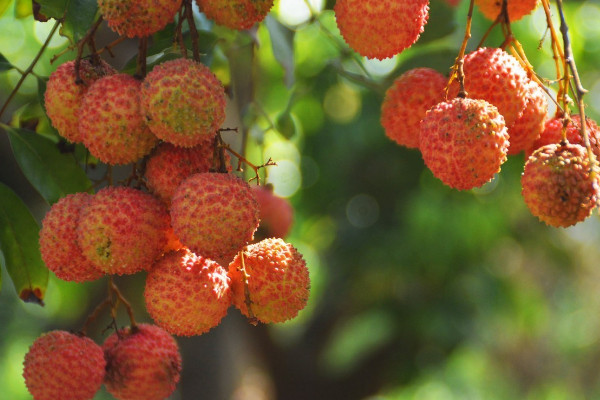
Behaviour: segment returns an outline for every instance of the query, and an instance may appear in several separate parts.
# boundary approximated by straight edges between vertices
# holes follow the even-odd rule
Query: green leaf
[[[67,6],[71,0],[37,0],[37,2],[40,6],[40,13],[48,17],[58,19],[62,18],[65,12]]]
[[[67,37],[75,43],[82,39],[93,24],[98,11],[97,0],[71,0],[68,4],[63,24],[60,31],[62,35]]]
[[[76,162],[72,155],[61,153],[55,143],[37,133],[22,129],[13,128],[3,125],[8,134],[15,158],[26,177],[48,203],[52,204],[68,194],[85,191],[89,191],[92,185],[85,173]]]
[[[14,8],[15,13],[15,17],[19,19],[25,18],[31,15],[32,15],[33,11],[32,6],[32,1],[30,0],[16,0],[15,9]]]
[[[12,0],[0,0],[0,18],[12,3],[14,1]],[[1,284],[1,280],[0,282]]]
[[[0,182],[0,250],[1,254],[0,261],[5,267],[13,283],[20,298],[24,301],[37,303],[42,305],[47,286],[49,272],[42,261],[38,243],[39,237],[39,226],[23,202],[9,187]]]
[[[294,31],[293,31],[286,27],[274,18],[268,15],[265,20],[267,29],[269,31],[273,53],[276,59],[283,68],[285,72],[285,83],[288,88],[292,87],[295,81],[295,76],[294,69],[295,65],[294,58]]]
[[[6,71],[15,68],[0,52],[0,72]]]

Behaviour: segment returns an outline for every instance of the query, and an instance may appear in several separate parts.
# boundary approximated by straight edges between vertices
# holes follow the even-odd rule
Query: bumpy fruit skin
[[[225,26],[232,29],[242,30],[251,28],[254,24],[263,21],[273,5],[274,0],[196,0],[199,7],[209,19],[214,20],[217,24]]]
[[[191,148],[182,148],[165,142],[161,143],[149,157],[146,164],[145,175],[148,188],[167,205],[170,205],[173,194],[181,182],[186,178],[196,173],[208,172],[219,169],[219,156],[215,155],[213,142],[207,141]],[[225,155],[226,168],[231,171],[230,159],[228,155]]]
[[[310,287],[309,273],[302,255],[291,245],[278,238],[271,238],[248,246],[243,253],[243,264],[239,253],[229,265],[229,275],[231,279],[234,305],[246,316],[256,318],[263,323],[272,323],[283,322],[295,317],[306,305],[308,300]],[[245,269],[250,300],[251,314],[248,309],[242,267]]]
[[[159,327],[148,324],[140,324],[135,328],[120,329],[119,334],[114,333],[106,339],[103,345],[104,355],[106,362],[106,377],[104,383],[109,393],[119,400],[163,400],[171,395],[180,379],[181,365],[181,357],[176,340],[167,332]]]
[[[54,204],[44,217],[40,234],[39,241],[42,258],[47,267],[59,278],[68,281],[82,282],[99,279],[103,274],[89,263],[82,253],[77,243],[77,228],[79,221],[81,209],[87,205],[93,196],[86,193],[69,194]]]
[[[163,29],[168,23],[173,21],[175,15],[181,6],[183,0],[98,0],[98,5],[99,9],[110,28],[122,36],[133,37],[144,37],[149,36]]]
[[[425,163],[437,178],[447,185],[460,190],[466,190],[481,186],[492,179],[506,159],[508,144],[508,135],[503,118],[495,107],[485,101],[466,98],[456,98],[448,102],[439,103],[427,112],[421,123],[420,140],[420,148]]]
[[[81,136],[78,129],[79,110],[82,98],[84,94],[92,83],[103,76],[115,74],[117,72],[108,64],[101,60],[98,65],[93,65],[88,59],[82,59],[80,65],[80,77],[82,81],[80,84],[76,84],[75,67],[75,61],[70,61],[61,65],[51,74],[47,83],[44,99],[47,114],[52,124],[57,130],[60,135],[71,142],[76,143],[81,142]]]
[[[507,8],[510,21],[513,22],[521,19],[532,12],[539,4],[539,0],[508,0],[507,4]],[[483,15],[490,20],[496,20],[502,9],[502,0],[475,0],[475,3]]]
[[[550,226],[559,227],[568,227],[586,219],[597,204],[600,193],[600,183],[597,169],[592,176],[586,149],[582,146],[563,142],[559,144],[550,144],[537,149],[527,160],[521,180],[523,197],[531,213]]]
[[[428,18],[429,0],[338,0],[334,7],[337,23],[341,34],[350,47],[363,56],[370,58],[384,59],[396,55],[416,42],[423,31]]]
[[[293,225],[294,211],[289,201],[274,194],[272,186],[267,186],[251,185],[259,207],[259,215],[260,223],[258,228],[254,235],[254,241],[260,241],[267,238],[271,238],[275,237],[284,239],[289,233]]]
[[[25,356],[23,374],[27,388],[35,400],[89,400],[93,398],[100,387],[104,378],[106,365],[101,347],[88,338],[75,335],[65,331],[50,331],[36,339]]]
[[[151,267],[153,263],[163,252],[167,242],[167,231],[169,227],[169,217],[166,207],[157,199],[151,195],[129,187],[107,187],[99,191],[82,210],[77,230],[78,236],[78,243],[85,257],[99,270],[107,274],[132,274]]]
[[[224,89],[221,83],[209,68],[200,63],[187,59],[176,59],[158,65],[147,75],[142,85],[142,109],[145,120],[151,131],[158,137],[163,140],[182,147],[192,147],[214,138],[217,131],[225,119],[225,108],[226,102]]]
[[[465,88],[469,97],[484,100],[498,108],[504,119],[507,126],[511,126],[522,114],[527,104],[527,97],[530,81],[525,70],[514,57],[503,50],[498,48],[482,48],[466,55],[464,62]],[[459,85],[455,80],[449,89],[449,95],[453,97],[458,93]]]
[[[171,206],[171,222],[175,233],[183,245],[187,246],[192,252],[217,261],[230,259],[250,241],[259,223],[259,210],[255,197],[249,185],[244,181],[230,174],[218,173],[199,173],[192,176],[183,181],[174,194]]]
[[[381,122],[385,130],[385,134],[400,145],[412,148],[418,148],[419,142],[420,121],[431,107],[443,100],[444,96],[444,89],[448,80],[442,74],[430,68],[416,68],[406,72],[395,80],[393,84],[387,91],[382,105]]]
[[[544,128],[547,117],[548,107],[546,94],[536,82],[530,82],[527,98],[528,100],[526,107],[520,117],[516,120],[514,124],[508,127],[510,139],[510,144],[508,154],[513,155],[530,148],[533,144],[540,136]]]
[[[146,278],[145,297],[147,311],[157,324],[172,334],[186,336],[199,335],[218,325],[232,303],[229,279],[226,270],[214,261],[196,255],[184,248],[178,251],[166,254],[155,263]]]
[[[544,129],[540,136],[527,151],[527,156],[529,156],[537,149],[547,144],[558,144],[562,139],[562,132],[565,119],[561,117],[556,117],[546,121]],[[581,127],[581,119],[579,115],[571,116],[571,121],[567,122],[566,131],[566,137],[569,143],[575,144],[584,145],[584,141],[580,131]],[[600,129],[594,120],[586,118],[587,123],[586,128],[591,148],[598,159],[600,159]]]
[[[93,83],[83,97],[80,110],[79,129],[83,143],[93,156],[110,165],[127,164],[135,162],[150,152],[158,140],[147,127],[140,112],[140,82],[127,74],[116,74],[99,79]]]

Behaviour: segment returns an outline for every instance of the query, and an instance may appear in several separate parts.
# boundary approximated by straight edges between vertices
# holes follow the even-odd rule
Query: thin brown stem
[[[98,318],[98,316],[103,309],[111,304],[111,300],[110,298],[106,298],[102,303],[100,303],[88,317],[82,328],[80,330],[81,335],[86,336],[87,334],[87,330],[90,324]]]
[[[258,320],[254,314],[252,310],[252,302],[249,287],[248,281],[250,277],[246,270],[245,264],[244,253],[243,249],[239,254],[242,266],[240,270],[242,277],[244,286],[245,304],[247,308],[248,314],[248,319],[249,323],[255,326],[258,324]]]
[[[147,70],[147,56],[146,58],[148,38],[144,37],[140,38],[139,45],[138,55],[137,60],[137,66],[135,76],[136,78],[141,80],[146,76]]]
[[[258,185],[260,183],[260,179],[259,170],[268,166],[274,166],[278,165],[270,158],[264,164],[256,166],[239,153],[232,149],[229,144],[223,143],[222,142],[221,146],[233,155],[238,158],[238,165],[236,171],[243,172],[242,163],[247,165],[255,172],[255,177],[251,178],[249,182],[256,180]]]
[[[464,38],[458,55],[456,58],[448,84],[446,88],[446,98],[447,96],[449,87],[453,80],[457,78],[459,85],[459,91],[456,97],[462,98],[466,98],[468,94],[465,89],[464,81],[465,79],[463,67],[464,65],[464,60],[467,44],[471,36],[471,32],[472,18],[474,6],[474,0],[470,0],[470,3],[468,12]]]
[[[109,282],[109,289],[125,307],[128,314],[130,320],[130,324],[132,329],[137,329],[137,324],[134,317],[133,310],[132,306],[120,291],[114,282],[113,278],[111,276]],[[115,305],[112,309],[113,313],[113,319],[116,315],[116,301],[114,304]]]
[[[104,21],[101,15],[96,22],[90,28],[84,37],[78,42],[77,47],[77,56],[75,60],[75,81],[78,85],[84,83],[80,76],[80,67],[81,59],[83,55],[83,51],[85,46],[94,36],[96,31],[100,25]]]
[[[185,0],[185,13],[186,17],[189,27],[191,35],[192,46],[193,56],[194,60],[198,62],[200,61],[199,41],[199,35],[195,23],[192,6],[192,0]]]

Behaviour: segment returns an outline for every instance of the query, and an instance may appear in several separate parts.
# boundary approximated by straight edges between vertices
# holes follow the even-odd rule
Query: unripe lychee
[[[526,106],[530,80],[525,70],[515,58],[500,48],[481,48],[466,55],[464,61],[465,89],[469,98],[482,99],[495,106],[503,117],[507,126],[511,126],[523,112]],[[453,97],[458,93],[459,85],[455,80],[449,89],[449,95]]]
[[[260,224],[254,235],[254,241],[260,241],[267,238],[277,237],[282,239],[286,237],[292,228],[294,211],[288,200],[277,196],[273,192],[273,187],[270,185],[266,186],[252,185],[253,192],[258,203]]]
[[[586,219],[597,204],[600,194],[600,182],[597,168],[592,175],[586,148],[582,146],[565,142],[558,144],[549,144],[537,149],[527,160],[521,180],[523,197],[531,213],[547,224],[556,227],[568,227]]]
[[[416,42],[423,31],[428,18],[429,0],[337,0],[334,10],[340,33],[351,48],[363,56],[371,58],[384,59],[396,55]]]
[[[54,272],[58,278],[68,281],[82,282],[96,280],[104,274],[98,270],[85,258],[77,244],[77,227],[79,222],[81,209],[87,205],[93,196],[87,193],[75,193],[62,198],[52,206],[43,219],[39,237],[40,250],[42,258],[48,269]]]
[[[448,102],[439,103],[427,112],[421,123],[420,138],[420,149],[425,163],[437,178],[447,185],[460,190],[470,189],[481,186],[492,179],[495,173],[500,172],[500,167],[505,160],[509,143],[504,120],[495,107],[483,100],[477,100],[466,98],[456,98]]]
[[[145,296],[146,308],[155,323],[165,329],[172,334],[186,336],[199,335],[218,325],[232,303],[230,285],[226,270],[214,261],[195,255],[185,248],[178,251],[167,253],[157,261],[149,272],[146,279]]]
[[[217,24],[225,26],[232,29],[242,30],[251,28],[254,24],[263,20],[273,6],[274,0],[196,0],[200,9],[209,19],[214,20]]]
[[[81,59],[79,72],[82,83],[76,83],[75,66],[75,61],[69,61],[59,66],[50,76],[46,86],[46,90],[44,94],[44,102],[47,114],[52,124],[61,136],[74,143],[81,142],[81,136],[78,129],[79,110],[82,98],[84,94],[92,83],[103,76],[115,74],[117,72],[108,64],[100,59],[99,65],[93,65],[88,59]]]
[[[525,150],[529,149],[538,138],[544,129],[545,123],[547,116],[548,106],[545,93],[538,84],[532,81],[530,84],[527,97],[528,101],[523,113],[517,119],[514,124],[508,127],[510,139],[510,144],[508,154],[513,155]]]
[[[532,12],[539,4],[539,0],[507,0],[507,7],[510,23],[521,19]],[[475,0],[475,3],[483,15],[494,22],[502,10],[502,0]]]
[[[448,80],[442,74],[430,68],[416,68],[406,72],[395,80],[393,84],[387,91],[382,105],[381,122],[388,137],[401,145],[411,148],[418,148],[419,140],[420,121],[430,108],[444,99],[444,89]]]
[[[122,329],[108,337],[103,344],[104,356],[106,360],[106,377],[104,383],[109,393],[119,400],[163,400],[171,395],[180,379],[181,365],[181,357],[176,340],[169,333],[157,326],[146,324],[140,324],[133,328]]]
[[[209,68],[202,64],[189,59],[182,58],[165,62],[155,67],[146,77],[142,85],[142,111],[146,122],[152,132],[161,139],[176,145],[184,147],[192,147],[214,137],[225,118],[225,93],[222,84]]]
[[[151,267],[153,263],[163,252],[167,240],[166,233],[169,227],[169,217],[165,206],[157,199],[151,195],[129,187],[107,187],[99,191],[82,210],[77,230],[78,236],[78,243],[85,257],[98,269],[107,274],[132,274]]]
[[[158,140],[147,127],[140,112],[140,82],[129,75],[123,74],[116,74],[99,79],[93,83],[83,97],[80,109],[79,124],[79,130],[83,143],[93,156],[110,165],[127,164],[135,162],[150,152]]]
[[[579,115],[573,115],[569,122],[562,117],[557,117],[547,120],[543,131],[540,136],[527,151],[525,155],[529,156],[538,148],[548,144],[558,144],[562,139],[563,124],[566,124],[566,138],[570,144],[578,144],[584,146],[584,141],[581,132],[581,119]],[[600,160],[600,129],[594,120],[586,117],[586,128],[591,148],[598,160]]]
[[[174,17],[181,6],[183,0],[98,0],[98,7],[103,17],[107,22],[110,28],[119,34],[130,38],[135,37],[144,37],[149,36],[163,29],[168,23],[173,21]]]
[[[27,388],[35,400],[91,400],[100,388],[105,374],[105,361],[101,347],[88,338],[75,335],[65,331],[52,331],[42,335],[34,341],[25,357],[23,374]]]
[[[244,181],[231,174],[219,173],[199,173],[187,178],[176,190],[172,199],[171,210],[171,222],[175,233],[183,244],[196,254],[215,260],[230,259],[248,243],[252,240],[252,236],[259,223],[259,210],[255,197],[249,185]]]
[[[215,145],[210,141],[206,141],[191,148],[182,148],[165,142],[161,143],[149,157],[146,164],[145,175],[148,188],[167,205],[170,205],[171,199],[175,190],[183,180],[193,174],[219,170],[220,157],[215,152]],[[225,153],[225,161],[227,169],[231,171],[230,157]]]
[[[291,245],[278,238],[271,238],[248,246],[243,252],[237,255],[229,266],[229,274],[231,281],[234,305],[246,316],[255,318],[264,323],[283,322],[295,317],[299,311],[305,307],[308,300],[310,287],[309,273],[302,255]],[[247,306],[250,301],[250,312]]]

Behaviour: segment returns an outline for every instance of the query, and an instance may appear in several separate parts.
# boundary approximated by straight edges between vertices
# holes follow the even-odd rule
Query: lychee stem
[[[182,26],[184,18],[184,8],[183,4],[178,13],[178,17],[177,24],[175,31],[175,36],[174,41],[179,47],[183,58],[186,59],[188,58],[187,50],[185,44],[183,37],[182,30]]]
[[[92,322],[96,320],[99,314],[102,310],[102,309],[111,304],[111,300],[110,298],[106,298],[102,303],[100,303],[88,317],[79,332],[81,335],[86,336],[87,334],[87,329]]]
[[[240,253],[240,258],[242,267],[241,267],[240,271],[242,274],[243,282],[244,286],[245,304],[247,308],[248,312],[248,319],[251,324],[255,326],[258,324],[258,320],[254,314],[251,307],[252,303],[250,292],[248,284],[248,280],[250,277],[247,272],[245,266],[244,252],[243,249]]]
[[[146,58],[148,38],[143,36],[139,41],[137,64],[136,72],[134,76],[138,79],[142,80],[146,76],[147,70],[147,56]]]
[[[133,309],[131,305],[121,292],[114,282],[112,275],[109,279],[109,295],[111,307],[111,313],[114,320],[116,317],[116,311],[119,300],[125,307],[130,320],[130,324],[132,329],[137,329],[137,324],[133,313]],[[117,297],[117,301],[115,302],[112,301],[112,293]]]
[[[78,85],[84,83],[80,76],[80,67],[81,59],[83,55],[83,51],[85,46],[94,36],[96,31],[100,25],[104,21],[101,15],[87,32],[85,36],[77,43],[77,57],[76,55],[74,70],[75,68],[75,81]],[[99,60],[92,55],[93,64]],[[92,47],[95,49],[95,46]]]
[[[199,35],[197,31],[193,14],[192,4],[192,0],[184,0],[185,14],[189,27],[191,35],[193,56],[194,60],[198,62],[200,61],[199,42],[198,44],[199,39]]]
[[[468,95],[465,89],[464,80],[465,79],[463,67],[465,54],[468,41],[471,37],[471,32],[472,18],[474,6],[474,0],[470,0],[469,11],[468,9],[467,20],[464,38],[459,52],[456,58],[448,84],[445,91],[447,96],[449,87],[451,82],[455,79],[457,79],[459,84],[459,91],[456,97],[466,98]]]

